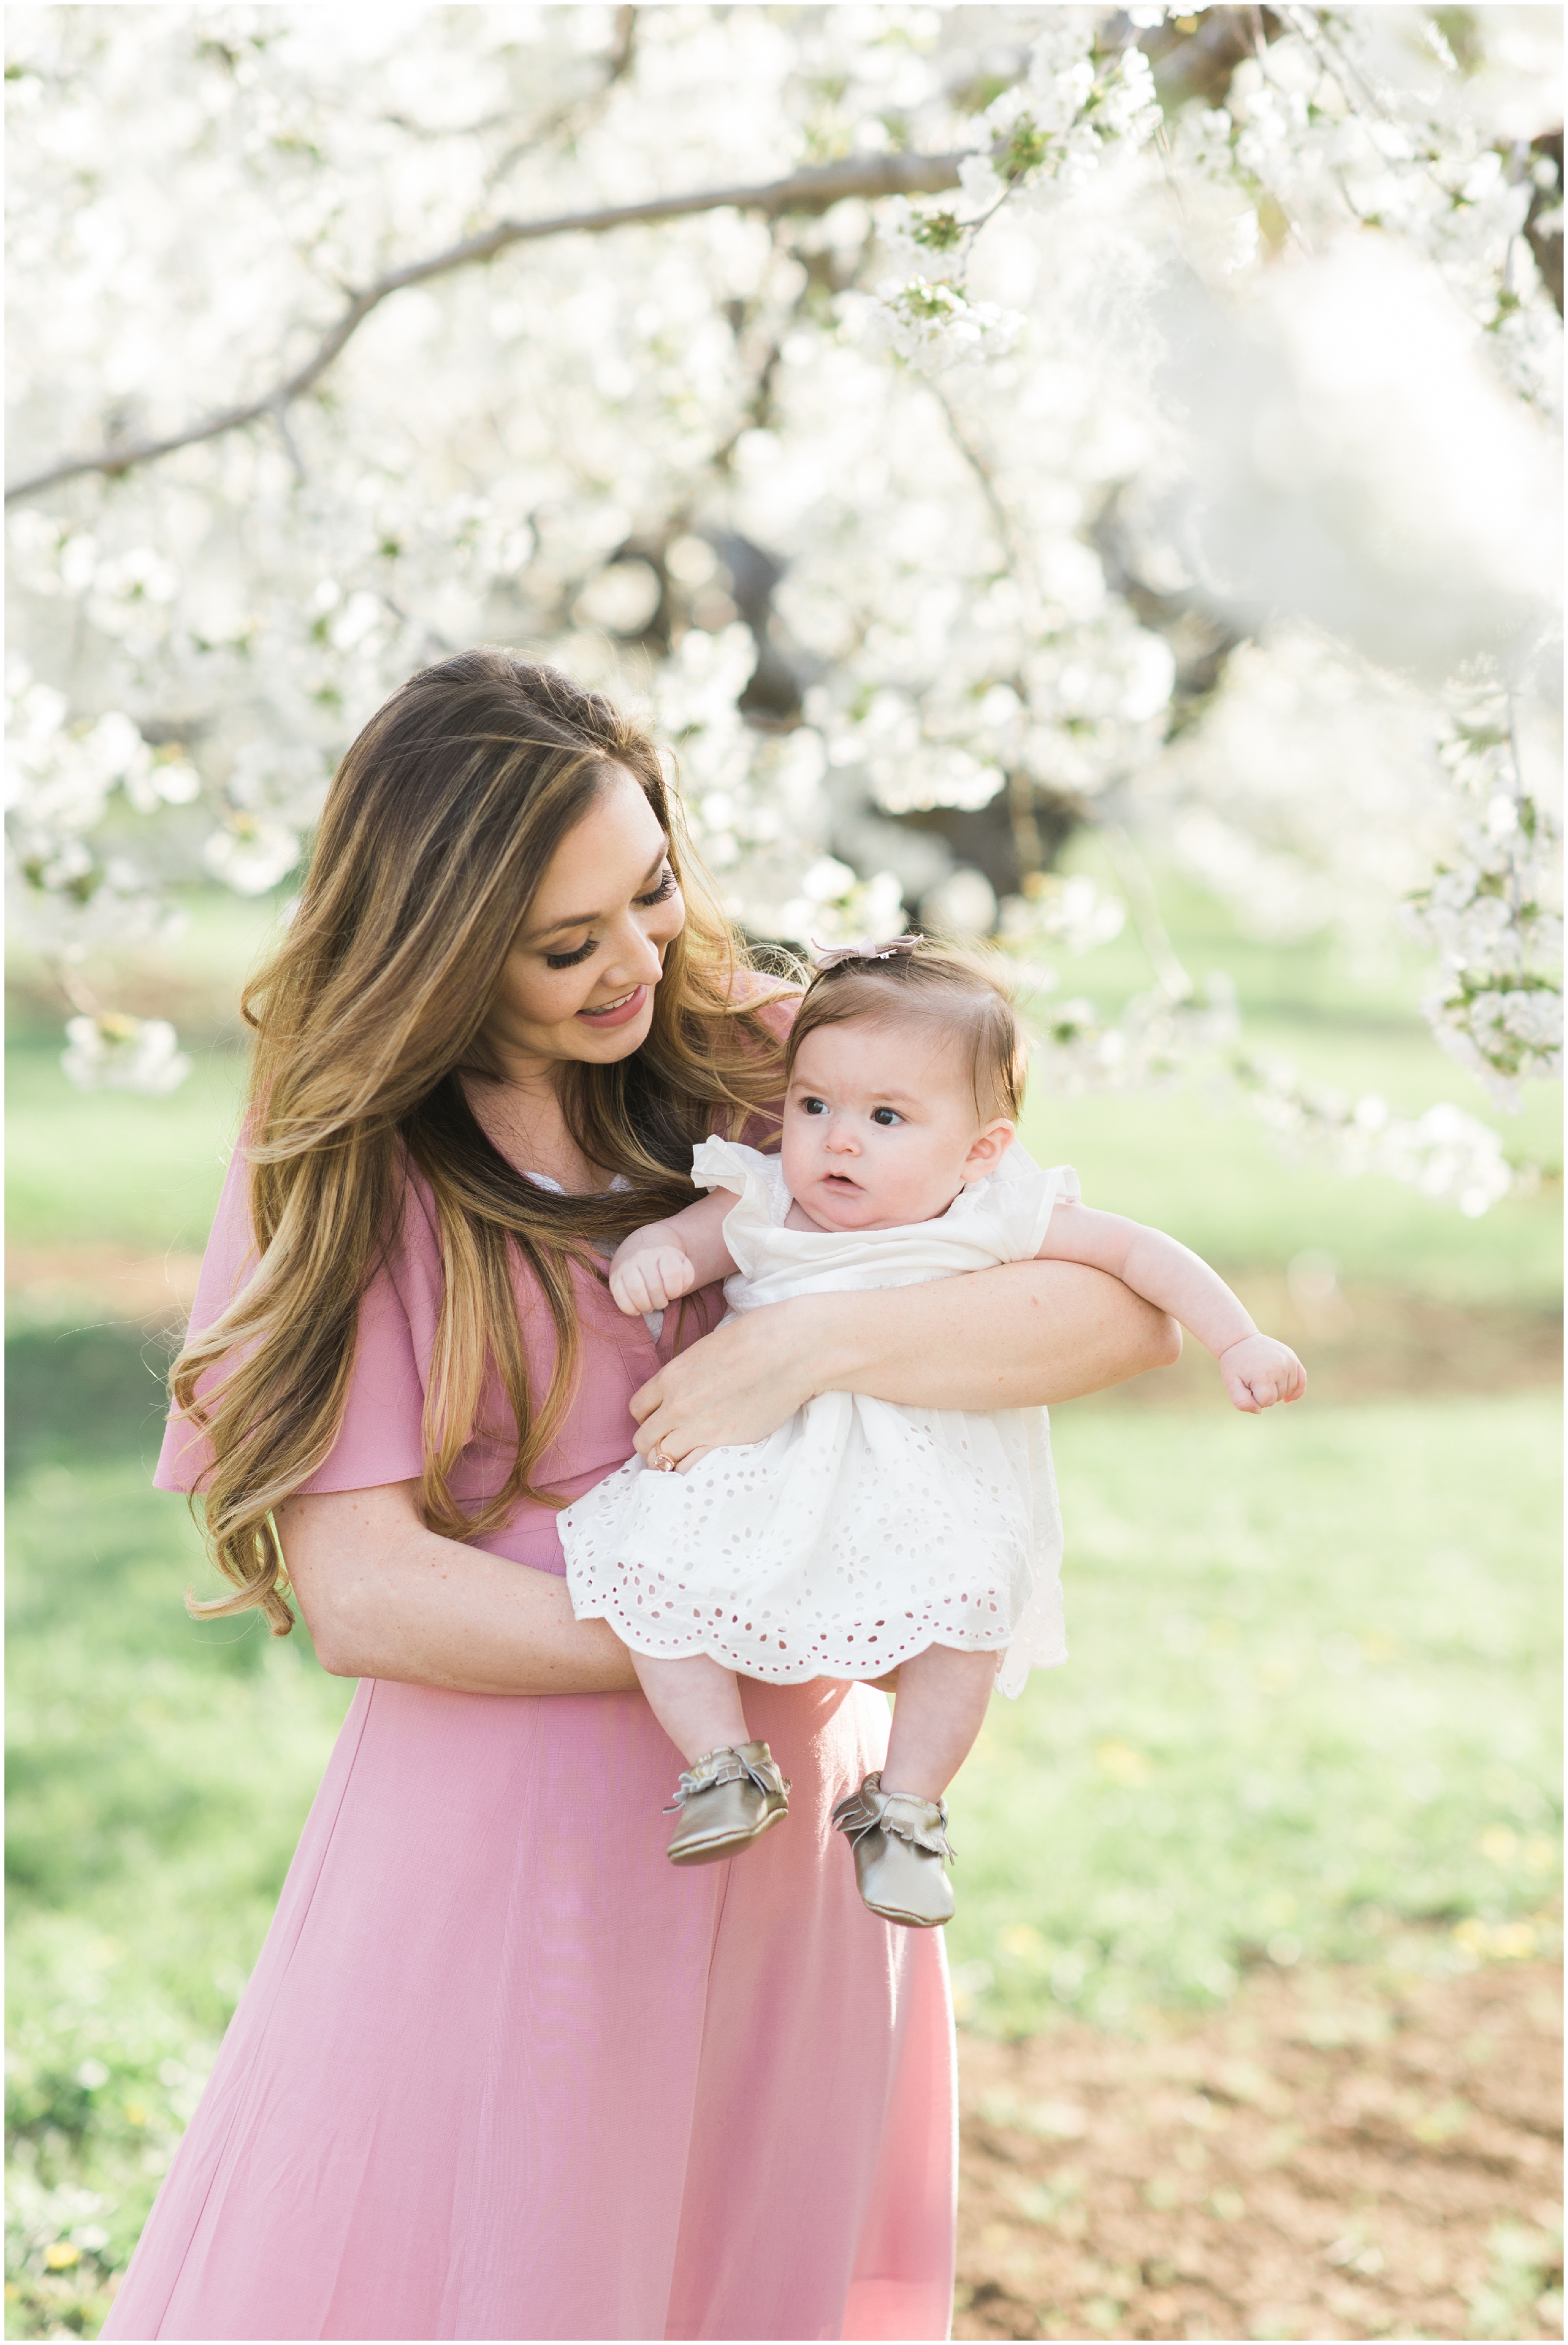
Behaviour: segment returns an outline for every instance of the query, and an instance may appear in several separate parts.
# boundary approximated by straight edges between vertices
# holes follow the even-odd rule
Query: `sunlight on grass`
[[[1411,1925],[1437,1926],[1452,1961],[1544,1950],[1540,1915],[1558,1881],[1556,1399],[1545,1396],[1296,1413],[1255,1422],[1223,1412],[1127,1417],[1058,1410],[1054,1424],[1067,1532],[1068,1666],[1037,1677],[1017,1706],[995,1702],[980,1748],[952,1793],[960,1912],[948,1934],[963,2004],[980,2025],[1028,2030],[1065,2009],[1122,2025],[1142,2005],[1223,1999],[1245,1961],[1367,1957]]]
[[[147,1486],[157,1439],[157,1348],[121,1330],[70,1335],[33,1332],[7,1345],[14,1413],[8,1587],[9,1692],[7,1713],[10,2060],[7,2086],[13,2165],[7,2274],[32,2275],[58,2320],[92,2334],[103,2314],[102,2280],[127,2257],[258,1948],[300,1828],[352,1690],[320,1671],[303,1636],[275,1641],[252,1619],[192,1624],[179,1600],[186,1584],[207,1580],[199,1541],[182,1504]],[[70,1412],[71,1394],[92,1396],[90,1409]],[[66,2333],[29,2325],[11,2334]]]

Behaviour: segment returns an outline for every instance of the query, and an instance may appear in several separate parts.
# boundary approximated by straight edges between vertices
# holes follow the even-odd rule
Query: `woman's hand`
[[[696,1450],[761,1441],[820,1391],[847,1390],[908,1406],[976,1411],[1055,1405],[1173,1363],[1180,1355],[1180,1331],[1174,1321],[1103,1272],[1068,1262],[1038,1260],[896,1289],[804,1297],[744,1315],[680,1354],[632,1397],[638,1452],[648,1459],[656,1448],[673,1465],[693,1462]]]
[[[640,1424],[634,1446],[646,1461],[688,1467],[711,1447],[741,1446],[764,1439],[824,1386],[812,1383],[812,1367],[825,1353],[827,1330],[820,1325],[819,1304],[836,1304],[840,1297],[806,1297],[745,1314],[683,1351],[632,1397],[631,1408]]]

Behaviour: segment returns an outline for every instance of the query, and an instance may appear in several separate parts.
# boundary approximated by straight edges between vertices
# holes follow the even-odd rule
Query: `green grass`
[[[15,1044],[6,1052],[8,1230],[12,1245],[40,1249],[71,1245],[114,1245],[151,1254],[203,1250],[239,1111],[245,1062],[236,1052],[202,1053],[182,1089],[164,1099],[75,1090],[59,1068],[57,1050]]]
[[[1220,1408],[1160,1416],[1058,1411],[1073,1660],[993,1714],[953,1799],[960,1914],[948,1936],[963,2008],[978,2025],[1016,2031],[1074,2012],[1126,2026],[1152,2008],[1221,2000],[1247,1964],[1389,1952],[1413,1928],[1459,1963],[1540,1943],[1555,1868],[1554,1404],[1529,1396],[1239,1420]],[[63,1336],[33,1330],[10,1346],[19,1411],[11,1512],[12,2102],[16,2191],[10,2262],[30,2306],[46,2283],[95,2326],[105,2277],[127,2253],[255,1954],[349,1690],[318,1669],[302,1633],[280,1644],[250,1622],[189,1623],[178,1594],[202,1573],[198,1544],[179,1501],[150,1492],[146,1475],[157,1436],[156,1348],[106,1328]],[[47,2283],[48,2248],[77,2260]]]
[[[11,1416],[7,1871],[10,1909],[8,2121],[14,2158],[6,2279],[24,2288],[15,2334],[66,2333],[35,2325],[39,2289],[56,2293],[52,2316],[92,2334],[102,2316],[101,2282],[128,2254],[255,1955],[352,1688],[319,1670],[302,1631],[282,1643],[250,1619],[193,1624],[180,1603],[187,1583],[208,1584],[197,1537],[180,1502],[148,1487],[158,1435],[157,1346],[107,1327],[69,1334],[35,1329],[7,1343]],[[43,2267],[49,2249],[73,2261],[54,2278]]]
[[[1226,1410],[1122,1417],[1102,1411],[1057,1412],[1056,1441],[1067,1534],[1068,1666],[1036,1677],[1017,1706],[994,1702],[982,1745],[952,1795],[960,1912],[948,1935],[968,2010],[982,2025],[1031,2030],[1065,2007],[1124,2025],[1144,2006],[1223,1998],[1248,1961],[1364,1957],[1413,1927],[1438,1927],[1458,1959],[1526,1942],[1495,1930],[1541,1914],[1557,1877],[1558,1415],[1555,1395],[1239,1417]]]

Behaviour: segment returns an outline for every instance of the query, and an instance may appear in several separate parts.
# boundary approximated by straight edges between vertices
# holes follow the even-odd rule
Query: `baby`
[[[787,1788],[765,1743],[749,1740],[738,1677],[783,1681],[899,1675],[886,1761],[833,1814],[853,1842],[860,1893],[872,1912],[904,1926],[933,1927],[952,1916],[944,1794],[976,1738],[993,1687],[1016,1695],[1031,1668],[1065,1660],[1059,1591],[1060,1532],[1044,1408],[974,1413],[896,1406],[858,1394],[819,1395],[764,1442],[671,1460],[633,1458],[561,1515],[570,1594],[578,1618],[604,1617],[625,1642],[653,1713],[685,1758],[667,1855],[680,1865],[730,1858],[787,1816]],[[789,1037],[781,1155],[711,1139],[693,1151],[693,1181],[714,1193],[625,1239],[610,1264],[611,1294],[627,1315],[655,1312],[722,1276],[732,1315],[804,1294],[903,1285],[1027,1258],[1067,1259],[1101,1268],[1178,1318],[1213,1353],[1234,1406],[1250,1413],[1300,1397],[1307,1379],[1293,1352],[1258,1330],[1239,1300],[1208,1265],[1168,1235],[1082,1204],[1071,1169],[1039,1170],[1015,1139],[1027,1059],[1023,1033],[1004,988],[984,967],[908,937],[875,952],[824,955]]]

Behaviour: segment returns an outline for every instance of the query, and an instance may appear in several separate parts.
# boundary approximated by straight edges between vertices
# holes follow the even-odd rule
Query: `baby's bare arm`
[[[1187,1325],[1219,1360],[1227,1391],[1238,1407],[1252,1414],[1275,1403],[1298,1399],[1306,1389],[1305,1371],[1290,1348],[1260,1333],[1239,1299],[1209,1264],[1168,1235],[1121,1217],[1073,1203],[1056,1207],[1038,1257],[1076,1261],[1107,1271]]]
[[[636,1229],[622,1242],[612,1260],[608,1283],[619,1308],[629,1315],[662,1309],[683,1294],[732,1274],[736,1266],[723,1239],[723,1224],[734,1202],[732,1193],[719,1189],[670,1218]]]

